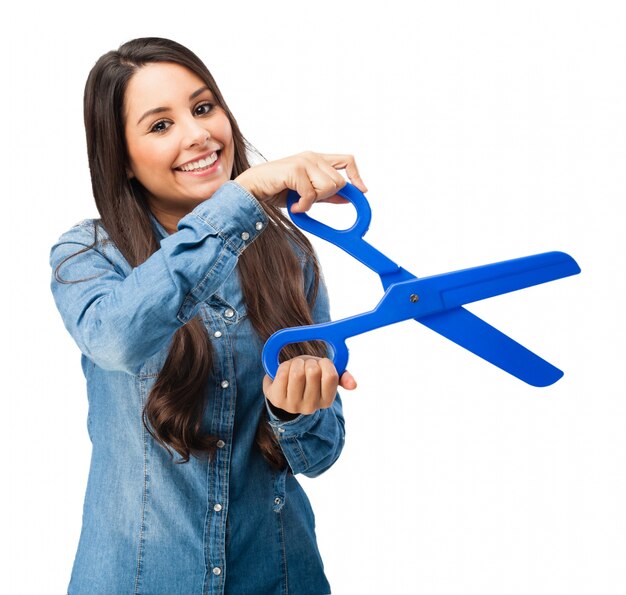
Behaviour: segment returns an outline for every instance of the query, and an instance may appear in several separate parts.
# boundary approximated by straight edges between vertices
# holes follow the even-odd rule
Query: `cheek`
[[[224,144],[226,154],[228,155],[228,164],[230,169],[232,170],[234,159],[234,146],[232,134],[232,129],[229,121],[225,115],[221,130],[221,139]],[[230,171],[225,172],[230,176]]]
[[[221,112],[221,117],[220,121],[216,123],[213,134],[218,134],[223,143],[228,146],[232,145],[232,130],[229,119],[224,112]]]
[[[139,142],[128,146],[129,160],[132,168],[136,175],[141,176],[142,173],[150,173],[153,177],[160,169],[166,166],[169,171],[171,161],[164,147],[156,148],[149,142],[143,143]]]

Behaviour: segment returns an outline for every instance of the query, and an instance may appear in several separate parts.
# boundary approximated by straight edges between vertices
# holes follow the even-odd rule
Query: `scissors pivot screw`
[[[419,300],[419,296],[416,294],[411,294],[410,297],[410,302],[414,303],[418,301]]]

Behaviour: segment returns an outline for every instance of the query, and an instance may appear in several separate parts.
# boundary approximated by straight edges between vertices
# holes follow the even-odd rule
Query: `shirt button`
[[[274,501],[275,504],[278,505],[281,503],[281,499],[280,497],[276,497]]]
[[[243,232],[241,235],[242,240],[246,241],[250,238],[250,234],[247,232]]]
[[[218,338],[222,337],[222,332],[218,330],[214,332],[214,337]]]
[[[221,573],[221,568],[217,567],[214,567],[212,570],[213,574],[217,576],[219,576]]]
[[[227,318],[232,318],[235,314],[234,310],[230,308],[229,308],[225,310],[224,315]]]
[[[255,229],[259,231],[260,230],[263,228],[263,223],[261,222],[256,222],[255,225]]]
[[[217,503],[218,504],[215,504],[213,508],[215,512],[219,512],[223,509],[222,508],[221,504]]]
[[[227,380],[223,380],[221,383],[221,387],[225,389],[229,387],[229,382]]]
[[[284,433],[285,431],[285,429],[281,427],[279,427],[278,430],[279,433]]]
[[[216,444],[217,447],[221,449],[222,448],[225,446],[225,442],[222,440],[218,440]]]

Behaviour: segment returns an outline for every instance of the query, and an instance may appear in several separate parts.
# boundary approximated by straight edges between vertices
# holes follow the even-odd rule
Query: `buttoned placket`
[[[225,562],[226,530],[228,510],[229,478],[231,459],[231,447],[235,416],[235,381],[234,358],[228,335],[228,326],[237,320],[237,313],[233,308],[220,304],[205,309],[207,330],[212,342],[213,354],[213,376],[215,380],[213,384],[211,397],[213,405],[208,431],[210,435],[218,437],[214,458],[209,465],[207,481],[207,506],[209,510],[206,529],[207,535],[207,576],[205,591],[208,595],[223,594],[226,574]]]

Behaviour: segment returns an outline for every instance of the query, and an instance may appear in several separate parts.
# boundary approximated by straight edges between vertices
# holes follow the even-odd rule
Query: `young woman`
[[[208,69],[191,51],[174,42],[156,37],[132,40],[100,58],[88,77],[83,101],[93,191],[100,219],[83,221],[64,233],[51,250],[52,291],[65,325],[80,348],[89,401],[88,430],[93,446],[80,539],[68,591],[72,594],[322,594],[331,592],[316,543],[312,507],[294,475],[318,476],[336,462],[344,442],[344,422],[337,388],[353,389],[357,383],[347,371],[340,379],[322,344],[289,345],[274,381],[264,375],[260,355],[264,341],[279,328],[329,320],[328,299],[312,247],[281,212],[289,188],[302,196],[293,209],[306,212],[315,201],[344,202],[336,193],[346,182],[337,171],[343,169],[354,184],[365,192],[353,156],[307,153],[249,167],[248,146]]]

